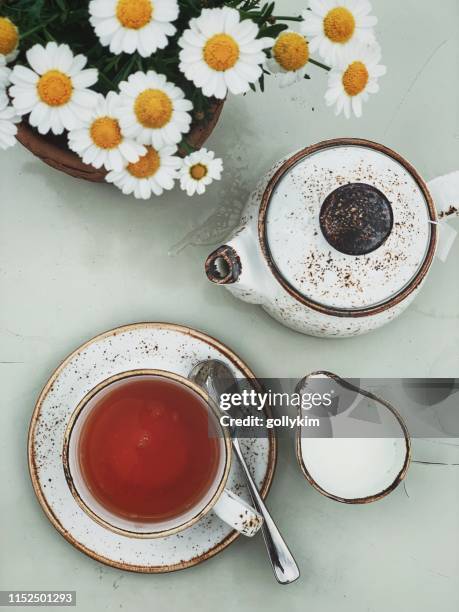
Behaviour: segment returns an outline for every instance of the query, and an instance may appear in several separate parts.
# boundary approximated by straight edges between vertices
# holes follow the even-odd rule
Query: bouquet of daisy
[[[86,164],[104,171],[105,180],[117,186],[123,193],[146,199],[172,189],[177,181],[188,195],[202,194],[211,183],[221,178],[223,163],[212,151],[194,146],[189,136],[197,122],[206,120],[229,94],[240,95],[259,88],[263,92],[266,75],[276,74],[282,88],[311,77],[308,70],[313,66],[329,71],[329,86],[325,96],[326,105],[335,106],[337,114],[361,116],[363,102],[378,91],[378,80],[385,72],[374,31],[376,23],[368,0],[309,0],[309,7],[299,15],[278,15],[276,8],[281,3],[261,0],[90,0],[12,0],[0,2],[0,148],[5,149],[14,144],[19,122],[31,126],[42,138],[66,137],[66,146]]]

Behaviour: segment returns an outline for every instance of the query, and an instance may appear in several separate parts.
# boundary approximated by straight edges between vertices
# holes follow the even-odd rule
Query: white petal
[[[96,83],[98,79],[98,73],[97,69],[86,69],[72,77],[72,82],[75,88],[81,89],[84,88],[89,87]]]
[[[67,74],[71,68],[73,63],[74,56],[70,49],[67,45],[60,45],[59,52],[55,66],[59,70]]]
[[[11,82],[16,82],[19,80],[28,84],[35,85],[39,78],[37,74],[28,68],[20,65],[16,65],[13,70],[11,77]]]
[[[247,82],[242,79],[234,68],[233,69],[227,70],[224,74],[225,81],[228,88],[233,94],[237,95],[246,92],[249,88]]]
[[[120,27],[120,23],[116,18],[112,17],[102,21],[98,24],[96,28],[96,32],[98,36],[110,36],[114,34]]]
[[[28,63],[32,67],[34,71],[41,75],[50,69],[51,67],[48,54],[47,54],[45,49],[42,45],[36,44],[27,51],[26,55]]]

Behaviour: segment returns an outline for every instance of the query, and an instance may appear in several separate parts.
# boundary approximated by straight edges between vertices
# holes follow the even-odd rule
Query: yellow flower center
[[[160,167],[161,163],[160,157],[157,151],[151,147],[147,147],[147,153],[143,156],[135,163],[131,163],[126,167],[129,173],[136,178],[141,179],[150,178],[157,172]]]
[[[197,181],[201,180],[208,174],[208,170],[206,166],[200,163],[198,163],[190,167],[190,171],[189,171],[192,178]]]
[[[18,44],[19,39],[17,27],[11,22],[11,20],[5,17],[0,17],[0,54],[7,55],[15,50]]]
[[[208,40],[204,48],[203,53],[204,59],[210,68],[216,71],[222,72],[231,69],[238,61],[240,54],[240,49],[238,44],[232,36],[221,33],[213,36]]]
[[[287,71],[296,71],[304,67],[307,63],[309,59],[309,48],[307,40],[298,33],[291,32],[282,34],[279,36],[273,48],[273,55],[280,66]]]
[[[352,37],[354,33],[356,25],[354,16],[346,7],[336,7],[328,12],[324,20],[324,34],[333,42],[342,44],[348,42]]]
[[[106,149],[115,149],[122,141],[122,136],[119,124],[117,120],[110,117],[106,116],[96,119],[92,124],[90,130],[90,134],[93,141],[99,148]]]
[[[364,91],[369,80],[369,73],[367,67],[360,61],[355,61],[347,68],[342,78],[344,89],[349,96],[356,96]]]
[[[134,109],[138,121],[145,127],[158,129],[163,127],[168,124],[172,116],[173,110],[172,102],[168,95],[161,90],[153,89],[148,89],[138,95],[135,102]]]
[[[119,22],[126,28],[138,30],[148,24],[152,19],[154,10],[153,7],[153,3],[149,0],[119,0],[116,9],[116,15]]]
[[[50,106],[61,106],[67,103],[71,98],[73,90],[73,86],[70,77],[58,70],[50,70],[41,76],[37,84],[37,89],[40,99],[46,104]]]

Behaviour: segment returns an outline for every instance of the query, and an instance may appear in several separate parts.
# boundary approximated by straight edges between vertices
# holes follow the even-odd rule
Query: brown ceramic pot
[[[103,182],[107,172],[103,169],[97,169],[89,165],[84,164],[78,156],[67,147],[67,140],[66,136],[57,137],[50,134],[42,136],[25,121],[19,125],[17,138],[21,144],[48,165],[71,176],[94,182]],[[187,137],[187,141],[191,147],[198,149],[205,143],[215,127],[222,111],[224,100],[216,100],[211,106],[208,116],[203,119],[193,121],[191,130]],[[180,155],[184,153],[179,150]]]

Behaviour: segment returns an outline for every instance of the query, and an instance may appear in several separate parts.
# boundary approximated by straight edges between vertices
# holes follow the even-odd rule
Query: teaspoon
[[[300,572],[295,560],[270,514],[263,500],[253,479],[242,452],[235,428],[231,428],[232,442],[235,453],[238,458],[244,473],[250,493],[256,508],[263,517],[262,532],[276,580],[281,584],[290,584],[299,578]],[[205,390],[219,407],[221,394],[229,389],[234,389],[237,384],[236,380],[230,369],[222,362],[218,360],[207,360],[199,363],[190,371],[189,378]],[[236,418],[241,415],[235,414],[237,408],[233,406],[224,413]]]

